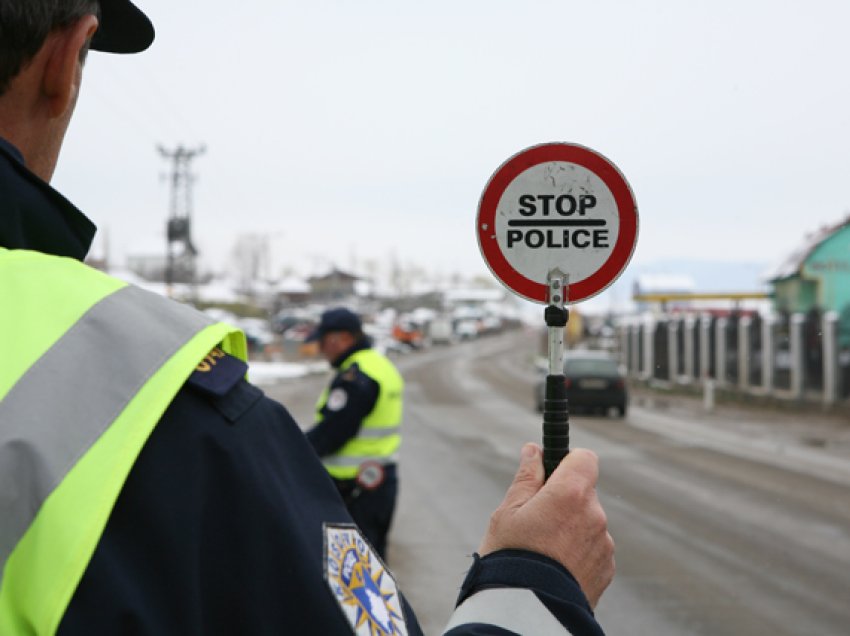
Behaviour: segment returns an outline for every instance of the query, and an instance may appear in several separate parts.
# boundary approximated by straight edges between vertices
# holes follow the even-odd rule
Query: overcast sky
[[[278,264],[308,274],[332,263],[345,268],[368,259],[418,264],[445,274],[486,272],[476,241],[474,222],[480,193],[494,169],[518,150],[547,141],[570,141],[593,148],[613,161],[630,182],[639,206],[640,232],[632,266],[677,258],[770,262],[780,260],[805,232],[842,219],[850,209],[850,3],[841,0],[617,1],[469,0],[401,1],[137,0],[156,25],[157,38],[151,50],[137,56],[90,55],[83,90],[54,182],[108,234],[113,259],[163,246],[168,202],[167,165],[155,148],[206,145],[206,153],[195,160],[195,234],[206,265],[223,268],[238,234],[267,234]]]

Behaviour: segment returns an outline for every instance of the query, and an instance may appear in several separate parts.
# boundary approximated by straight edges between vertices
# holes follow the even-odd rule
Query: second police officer
[[[337,372],[331,383],[321,394],[316,405],[316,424],[306,435],[335,483],[351,515],[378,553],[386,560],[386,541],[394,511],[398,488],[397,461],[401,437],[404,380],[389,359],[371,347],[371,339],[364,333],[360,317],[347,308],[339,307],[324,312],[317,327],[307,339],[318,342],[320,352]]]

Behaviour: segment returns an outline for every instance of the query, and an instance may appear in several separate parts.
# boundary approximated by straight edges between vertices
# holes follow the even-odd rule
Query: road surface
[[[850,635],[850,422],[813,416],[722,409],[707,415],[697,402],[653,398],[635,394],[627,418],[571,416],[572,445],[595,449],[601,460],[600,496],[617,546],[617,576],[596,611],[608,635],[653,636]],[[389,552],[390,564],[427,634],[439,634],[452,611],[455,595],[492,510],[497,506],[513,476],[522,442],[540,440],[540,416],[532,411],[533,359],[538,337],[522,330],[450,347],[440,347],[395,358],[407,381],[400,499]],[[313,376],[267,388],[268,393],[284,402],[302,425],[312,421],[312,405],[327,377]]]

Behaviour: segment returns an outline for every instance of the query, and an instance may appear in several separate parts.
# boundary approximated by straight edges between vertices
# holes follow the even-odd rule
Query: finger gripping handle
[[[545,474],[548,479],[560,462],[569,453],[569,425],[565,379],[565,375],[547,375],[546,380],[543,407],[543,457]]]

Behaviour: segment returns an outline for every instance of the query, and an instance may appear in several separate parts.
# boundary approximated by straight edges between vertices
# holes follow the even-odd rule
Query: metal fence
[[[836,312],[811,311],[805,314],[775,314],[768,315],[731,313],[722,317],[709,314],[685,315],[650,315],[625,318],[619,325],[622,361],[631,377],[683,384],[704,383],[710,379],[716,387],[782,398],[816,400],[828,405],[850,398],[850,348],[841,349],[839,343],[839,321]]]

